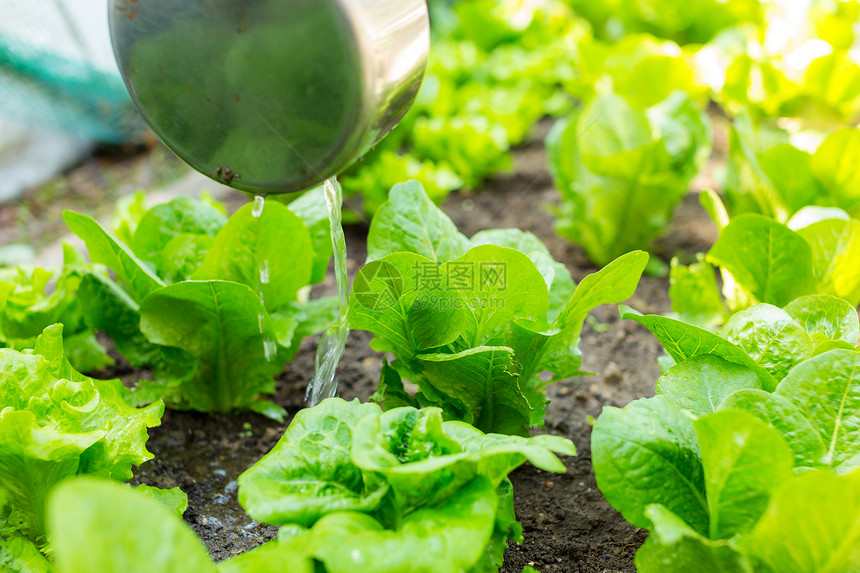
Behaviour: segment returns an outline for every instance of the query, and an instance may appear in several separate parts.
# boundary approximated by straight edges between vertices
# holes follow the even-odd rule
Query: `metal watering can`
[[[109,17],[113,47],[127,89],[147,123],[172,151],[200,172],[228,186],[260,195],[302,191],[315,186],[349,166],[395,126],[411,106],[422,81],[429,49],[429,20],[426,0],[109,0]]]

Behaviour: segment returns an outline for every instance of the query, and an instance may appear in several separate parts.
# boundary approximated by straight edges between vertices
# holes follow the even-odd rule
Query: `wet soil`
[[[622,406],[639,397],[652,395],[659,372],[656,360],[663,350],[653,337],[637,323],[620,320],[615,305],[597,308],[589,317],[582,334],[583,369],[597,374],[561,381],[547,389],[551,401],[543,431],[568,437],[575,442],[579,455],[565,459],[567,474],[548,474],[527,464],[512,473],[517,517],[523,525],[525,542],[508,548],[503,573],[518,573],[528,564],[545,573],[561,572],[606,573],[635,571],[633,557],[647,533],[628,524],[600,495],[591,467],[590,426],[605,405]],[[287,426],[252,413],[234,416],[167,411],[160,427],[151,430],[148,446],[155,457],[137,470],[135,481],[168,488],[178,486],[189,495],[189,507],[184,519],[197,531],[217,562],[248,550],[276,536],[276,528],[254,522],[238,505],[236,478],[271,449]],[[478,192],[452,194],[443,207],[467,236],[485,228],[518,227],[535,233],[546,243],[555,258],[568,266],[577,281],[596,270],[581,249],[555,234],[548,207],[560,201],[546,168],[546,157],[541,142],[549,125],[543,122],[536,130],[530,144],[516,151],[512,173],[495,178]],[[668,263],[673,255],[689,260],[696,253],[706,251],[716,238],[716,231],[698,202],[697,193],[690,193],[677,208],[671,224],[655,246],[656,255]],[[352,331],[338,374],[340,397],[367,400],[376,387],[383,357],[369,348],[370,334]],[[15,241],[43,244],[46,230],[29,222],[59,220],[60,202],[32,195],[15,204],[0,205],[0,245]],[[317,337],[306,338],[296,358],[279,377],[274,400],[293,414],[304,406],[305,389],[312,374]],[[666,277],[644,277],[629,304],[642,312],[665,313],[670,310]],[[62,184],[84,196],[82,202],[109,212],[116,190],[100,197],[87,182],[75,182],[87,172],[103,173],[98,165]],[[714,117],[718,125],[714,159],[691,185],[693,192],[715,187],[715,175],[725,154],[725,135],[719,128],[720,117]],[[347,227],[348,269],[352,277],[365,258],[367,225]],[[129,386],[150,373],[133,369],[116,354],[117,364],[98,377],[119,377]],[[334,293],[334,278],[331,270],[327,280],[314,288],[314,296]],[[245,199],[237,192],[233,209]],[[75,204],[77,209],[89,212],[88,207]]]
[[[630,525],[604,500],[596,485],[591,464],[590,440],[591,424],[605,405],[622,406],[637,398],[652,395],[659,372],[656,359],[663,351],[654,338],[640,324],[620,320],[615,306],[603,306],[591,314],[582,334],[583,369],[597,374],[563,381],[549,387],[550,406],[543,431],[568,437],[575,442],[579,455],[565,460],[568,472],[562,475],[545,473],[527,464],[510,475],[515,488],[515,511],[524,528],[525,543],[508,548],[503,573],[516,573],[529,564],[544,573],[563,572],[599,573],[635,571],[633,555],[648,534]],[[136,476],[141,482],[164,487],[180,486],[189,496],[189,508],[185,516],[218,561],[250,549],[274,537],[277,529],[254,522],[238,506],[236,478],[273,446],[286,427],[255,414],[228,416],[168,411],[161,426],[152,430],[149,446],[156,458],[142,466]],[[577,282],[595,270],[581,249],[556,235],[547,207],[560,199],[546,170],[544,151],[537,136],[535,143],[517,151],[514,172],[491,181],[479,192],[454,194],[443,207],[463,232],[470,235],[484,228],[517,227],[531,231],[545,241],[554,257],[568,266]],[[679,206],[671,224],[656,246],[657,255],[667,262],[673,255],[689,258],[708,249],[717,234],[693,192]],[[338,373],[340,397],[367,400],[376,387],[382,357],[370,349],[368,333],[352,332]],[[300,353],[279,378],[275,400],[293,414],[304,406],[304,392],[312,372],[316,336],[305,340]],[[663,313],[670,311],[667,278],[645,277],[628,304],[644,312]],[[351,277],[365,258],[366,225],[347,227],[348,266]],[[709,169],[692,184],[694,189],[713,187],[713,169]],[[315,295],[334,293],[334,280],[331,272],[326,282],[315,288]],[[128,381],[147,373],[124,370],[120,362],[113,372]]]

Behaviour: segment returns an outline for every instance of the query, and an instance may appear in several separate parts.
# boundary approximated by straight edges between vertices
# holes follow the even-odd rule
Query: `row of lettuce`
[[[853,49],[860,10],[854,1],[818,0],[803,7],[784,2],[698,0],[694,2],[616,0],[599,4],[574,0],[547,0],[534,2],[473,0],[455,2],[440,0],[430,3],[435,43],[424,86],[415,105],[397,130],[342,178],[347,195],[361,194],[363,210],[371,216],[387,198],[390,187],[409,178],[422,182],[430,197],[438,204],[452,189],[475,189],[489,176],[512,167],[511,148],[524,142],[540,117],[559,118],[547,141],[555,183],[562,193],[557,225],[560,234],[581,245],[596,264],[603,265],[634,248],[648,250],[711,152],[712,128],[704,107],[714,101],[735,124],[731,137],[731,157],[723,186],[735,196],[765,194],[742,208],[768,214],[805,200],[817,188],[816,203],[853,211],[859,202],[855,186],[831,187],[839,176],[832,145],[821,145],[824,135],[854,123],[860,113],[860,64]],[[804,153],[820,156],[812,165],[817,184],[802,191],[797,177],[808,177]],[[856,147],[854,132],[841,134],[844,142]],[[765,156],[750,167],[750,157]],[[787,186],[772,193],[767,186]],[[777,181],[760,181],[770,175]]]
[[[0,351],[0,564],[10,571],[85,571],[168,571],[214,569],[204,548],[179,517],[187,504],[183,492],[103,483],[130,479],[132,468],[153,457],[146,449],[147,429],[159,424],[165,406],[207,412],[255,411],[280,419],[285,411],[264,399],[303,335],[321,331],[333,317],[334,299],[307,299],[308,286],[321,279],[330,255],[325,246],[326,222],[314,215],[325,208],[323,196],[314,192],[287,207],[273,202],[257,217],[246,206],[227,220],[218,203],[182,198],[146,210],[140,196],[120,206],[111,231],[85,215],[64,213],[69,227],[85,242],[92,264],[67,246],[65,266],[57,273],[23,267],[5,270],[2,304],[6,348]],[[383,368],[375,405],[332,399],[297,414],[276,448],[239,479],[239,501],[254,519],[281,527],[279,540],[217,566],[226,571],[324,570],[329,571],[498,571],[509,540],[522,541],[507,474],[527,460],[544,471],[565,471],[555,454],[575,455],[571,441],[550,435],[528,438],[529,428],[544,424],[547,383],[579,374],[579,337],[587,313],[597,305],[631,297],[648,258],[644,252],[629,253],[576,285],[566,267],[554,260],[539,238],[517,229],[498,229],[464,237],[415,181],[395,187],[375,218],[368,237],[369,262],[359,273],[352,292],[350,326],[374,333],[373,347],[397,357]],[[80,375],[66,357],[107,356],[94,334],[111,337],[114,349],[130,363],[151,373],[133,388]],[[98,352],[69,353],[83,340]],[[275,341],[277,353],[266,355],[267,337]],[[74,329],[47,322],[68,317]],[[65,288],[42,290],[52,277]],[[407,393],[404,379],[416,384],[419,392]],[[84,361],[84,368],[97,369],[104,361]],[[291,257],[283,257],[284,244],[292,245]],[[80,536],[101,541],[82,545]],[[269,279],[260,281],[261,264]]]

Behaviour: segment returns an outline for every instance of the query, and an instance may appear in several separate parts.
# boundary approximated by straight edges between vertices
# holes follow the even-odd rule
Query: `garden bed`
[[[524,528],[525,544],[509,547],[502,572],[519,572],[527,564],[545,573],[556,571],[601,572],[634,571],[633,557],[647,533],[630,525],[607,503],[597,488],[591,466],[589,442],[592,420],[605,405],[621,406],[639,397],[652,395],[659,372],[656,361],[662,347],[646,329],[631,321],[621,321],[613,304],[598,308],[586,323],[582,337],[583,369],[601,374],[567,380],[549,387],[549,405],[545,431],[573,439],[580,455],[564,460],[569,472],[563,475],[547,474],[527,464],[511,475],[515,490],[516,514]],[[274,445],[286,427],[256,414],[230,416],[168,411],[160,427],[152,429],[148,447],[156,456],[136,474],[140,482],[167,488],[178,486],[189,495],[189,508],[184,517],[203,539],[216,560],[222,560],[260,545],[275,536],[276,528],[253,522],[238,505],[235,479]],[[511,175],[495,179],[479,192],[454,194],[443,207],[466,235],[485,228],[516,227],[536,233],[547,245],[556,259],[566,264],[577,281],[595,270],[581,249],[556,235],[546,206],[559,200],[545,167],[545,156],[540,140],[516,152],[516,169]],[[709,247],[717,234],[693,193],[678,208],[672,225],[658,245],[665,260],[676,254],[686,258]],[[369,333],[352,332],[338,375],[340,397],[366,401],[375,389],[383,357],[369,348]],[[304,392],[312,371],[317,336],[305,340],[299,354],[279,378],[274,400],[293,414],[305,405]],[[668,313],[667,278],[644,277],[629,304],[646,313]],[[364,261],[366,226],[358,225],[347,228],[350,277]],[[130,385],[148,372],[130,369],[117,354],[117,366],[99,375],[117,376]],[[333,294],[335,281],[332,274],[313,294]]]

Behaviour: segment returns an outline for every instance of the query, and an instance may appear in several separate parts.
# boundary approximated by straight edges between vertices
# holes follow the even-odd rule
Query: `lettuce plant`
[[[158,401],[143,409],[132,408],[123,400],[124,388],[118,380],[101,381],[89,378],[74,370],[65,358],[61,324],[49,327],[37,338],[34,349],[28,352],[0,349],[0,533],[3,537],[19,535],[40,547],[45,544],[45,498],[55,485],[68,477],[83,474],[123,481],[132,478],[132,465],[139,465],[153,456],[146,449],[147,429],[159,424],[164,406]]]
[[[830,133],[812,153],[793,145],[787,133],[755,124],[749,115],[742,115],[735,119],[731,135],[729,157],[725,184],[727,205],[733,216],[748,212],[761,213],[785,224],[804,207],[813,205],[840,208],[856,219],[860,215],[860,176],[854,166],[860,151],[860,128],[846,127]]]
[[[577,12],[590,21],[600,35],[612,41],[620,40],[626,35],[644,32],[671,39],[683,44],[706,42],[722,29],[744,23],[760,23],[763,16],[763,7],[758,0],[694,0],[682,5],[670,0],[652,0],[646,3],[633,0],[613,0],[597,3],[584,0],[572,0],[571,4]]]
[[[72,231],[86,242],[92,260],[105,265],[115,272],[117,281],[89,272],[82,279],[78,297],[87,322],[111,335],[116,346],[133,366],[152,366],[154,379],[137,398],[142,402],[159,395],[175,407],[220,413],[248,407],[277,418],[283,415],[283,410],[257,397],[274,389],[274,375],[295,355],[302,337],[322,329],[333,317],[333,298],[306,301],[305,286],[323,279],[331,248],[326,239],[327,218],[314,204],[323,199],[318,191],[293,202],[292,209],[272,200],[257,218],[248,204],[229,219],[211,203],[180,198],[146,211],[139,219],[125,220],[124,233],[132,242],[127,245],[88,216],[66,211],[64,217]]]
[[[636,556],[638,571],[676,571],[849,571],[860,567],[856,552],[843,550],[860,541],[855,525],[860,514],[860,445],[856,439],[860,404],[860,352],[856,346],[860,332],[856,309],[843,300],[824,294],[793,300],[783,309],[761,303],[737,314],[716,334],[666,317],[640,315],[626,309],[623,314],[649,327],[676,362],[657,382],[656,397],[635,401],[623,409],[606,406],[592,433],[592,454],[598,486],[613,506],[632,524],[650,529],[652,534]],[[808,524],[829,523],[826,529]]]
[[[64,261],[62,269],[45,269],[27,266],[0,268],[0,346],[20,350],[33,348],[36,339],[46,327],[56,323],[64,324],[64,344],[67,357],[78,371],[91,372],[113,364],[112,360],[95,338],[93,328],[85,321],[77,296],[83,274],[88,272],[99,273],[97,269],[86,263],[70,245],[63,244]]]
[[[513,516],[512,489],[506,475],[527,460],[544,471],[565,472],[564,466],[553,453],[576,454],[568,439],[544,435],[528,438],[483,433],[463,422],[443,421],[441,409],[396,408],[383,413],[378,405],[329,399],[315,407],[299,412],[274,449],[239,478],[239,501],[254,519],[282,527],[278,546],[313,557],[330,573],[364,570],[379,572],[498,571],[508,538],[521,540],[521,529]]]
[[[393,187],[390,202],[379,209],[368,235],[368,262],[358,273],[353,285],[349,318],[351,328],[369,331],[375,335],[371,347],[397,357],[391,365],[384,365],[376,398],[385,408],[405,405],[441,407],[447,419],[461,419],[487,432],[526,435],[528,427],[542,424],[546,400],[543,388],[552,382],[580,374],[579,336],[587,313],[600,304],[622,301],[633,294],[648,257],[638,251],[622,257],[575,285],[564,265],[553,260],[545,246],[534,235],[515,229],[483,231],[468,239],[458,231],[450,219],[429,200],[418,182],[411,182]],[[419,386],[415,396],[404,390],[403,377]],[[549,370],[551,377],[540,376]]]
[[[709,157],[712,132],[707,117],[684,92],[675,92],[663,101],[644,110],[637,109],[620,96],[612,94],[601,95],[556,124],[547,138],[550,168],[563,200],[557,211],[557,229],[560,234],[582,246],[593,262],[603,265],[632,249],[648,249],[652,240],[666,226],[677,203],[687,191],[688,184]]]
[[[762,215],[747,213],[730,219],[718,196],[706,192],[701,198],[720,231],[720,237],[701,260],[687,267],[673,263],[670,292],[674,311],[684,320],[703,326],[717,326],[723,323],[729,314],[760,302],[782,306],[801,295],[826,294],[845,299],[852,307],[860,303],[860,269],[855,262],[860,259],[860,222],[841,211],[821,208],[805,208],[789,221],[790,227]],[[721,301],[719,288],[714,277],[714,267],[719,267],[723,281],[722,291],[728,311]]]

